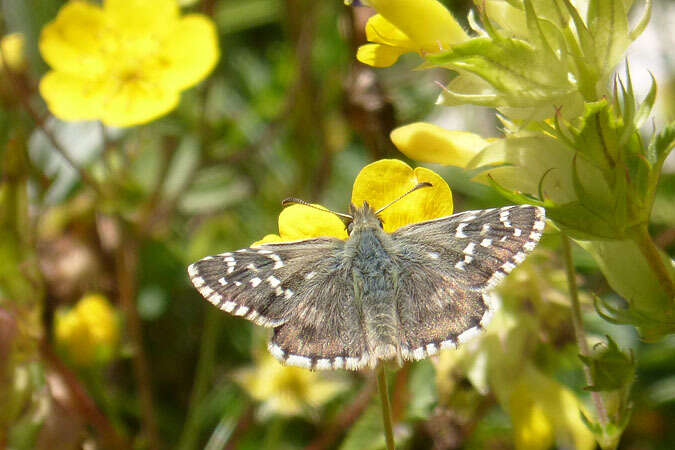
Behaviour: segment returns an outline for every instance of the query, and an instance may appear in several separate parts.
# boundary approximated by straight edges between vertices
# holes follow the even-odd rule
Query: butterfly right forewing
[[[492,297],[488,292],[533,249],[541,236],[545,221],[543,208],[526,205],[468,212],[403,227],[391,235],[397,244],[399,264],[405,268],[398,282],[398,306],[401,323],[401,354],[407,359],[421,359],[445,347],[450,347],[468,339],[486,326],[492,312]]]

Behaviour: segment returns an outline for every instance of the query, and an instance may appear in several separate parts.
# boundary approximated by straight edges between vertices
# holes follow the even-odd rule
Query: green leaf
[[[615,341],[609,336],[607,336],[607,343],[599,343],[594,346],[594,354],[587,357],[579,354],[580,358],[591,371],[592,377],[594,384],[584,389],[597,392],[602,391],[609,391],[629,388],[635,378],[635,362],[632,352],[626,353],[620,350]]]
[[[573,155],[569,148],[559,141],[548,136],[523,134],[525,135],[514,135],[493,142],[476,155],[467,165],[467,169],[482,169],[476,179],[489,183],[486,177],[488,173],[492,179],[507,190],[515,192],[536,195],[542,190],[547,199],[557,203],[567,203],[577,199],[571,177],[571,165]]]
[[[591,0],[588,7],[588,17],[587,21],[590,33],[593,37],[595,46],[595,54],[598,62],[602,68],[602,74],[609,74],[614,67],[621,59],[631,42],[629,34],[627,15],[623,1],[611,0]]]
[[[610,305],[600,304],[606,311],[606,315],[614,318],[616,322],[632,324],[638,328],[643,339],[650,340],[656,340],[669,333],[675,332],[675,313],[671,306],[671,300],[655,276],[649,264],[635,243],[630,240],[609,240],[603,241],[577,241],[581,246],[592,254],[606,279],[613,290],[628,301],[629,308],[625,309],[614,308]],[[662,255],[665,265],[670,264],[668,256]]]
[[[427,56],[427,59],[439,65],[463,72],[469,72],[485,80],[500,96],[503,105],[508,106],[523,107],[541,103],[551,103],[573,91],[573,87],[567,77],[567,69],[564,63],[556,58],[555,55],[546,50],[536,48],[521,39],[501,38],[492,39],[484,37],[472,39],[454,46],[450,51]]]
[[[410,401],[408,405],[408,418],[414,420],[425,420],[429,418],[433,409],[438,402],[438,395],[435,381],[435,372],[433,364],[427,359],[416,364],[411,367],[411,371],[409,384],[410,396]]]
[[[641,35],[644,30],[649,22],[651,17],[652,7],[652,0],[645,0],[645,8],[641,17],[634,29],[630,32],[630,36],[631,40],[634,40]]]
[[[349,430],[346,437],[339,448],[341,450],[384,450],[386,447],[379,397],[375,397],[370,405],[359,419]],[[410,438],[410,430],[406,427],[394,424],[394,435],[397,447],[402,445]]]

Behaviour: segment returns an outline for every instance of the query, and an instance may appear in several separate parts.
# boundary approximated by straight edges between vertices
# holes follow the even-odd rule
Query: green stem
[[[642,253],[662,288],[669,298],[671,308],[675,299],[675,284],[670,274],[658,249],[651,238],[646,224],[638,227],[636,231],[633,235],[633,239]]]
[[[581,308],[578,293],[578,289],[571,251],[571,246],[569,237],[563,232],[561,236],[563,255],[565,261],[567,281],[571,304],[572,321],[579,352],[583,356],[590,357],[590,352],[586,338],[581,313]],[[609,422],[607,411],[602,398],[598,392],[591,392],[591,396],[597,412],[598,421],[604,428]],[[594,386],[593,375],[589,367],[583,363],[583,367],[586,383],[590,386]]]
[[[205,314],[203,335],[201,341],[200,353],[196,372],[194,385],[191,393],[188,412],[184,427],[177,448],[183,450],[187,450],[195,448],[200,434],[200,425],[197,412],[200,404],[206,394],[215,363],[216,347],[216,343],[221,324],[219,311],[209,307]]]
[[[390,403],[385,370],[383,364],[379,364],[377,370],[377,374],[378,388],[381,400],[382,410],[382,415],[384,426],[387,450],[394,450],[395,448],[393,432],[393,427]]]

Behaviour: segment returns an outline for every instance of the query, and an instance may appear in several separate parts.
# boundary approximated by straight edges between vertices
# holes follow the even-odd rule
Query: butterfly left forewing
[[[288,243],[268,244],[207,257],[189,266],[188,273],[193,284],[206,299],[220,309],[234,315],[243,317],[261,326],[274,327],[284,323],[288,318],[296,301],[296,294],[303,279],[306,269],[314,266],[344,244],[341,240],[330,238],[319,238]]]
[[[296,366],[315,369],[361,368],[370,363],[371,359],[361,325],[359,312],[353,298],[353,286],[349,268],[344,266],[342,251],[345,242],[332,238],[320,238],[293,242],[268,244],[207,257],[189,266],[188,271],[192,282],[207,300],[222,310],[247,319],[259,325],[275,328],[269,347],[270,352],[283,363]]]

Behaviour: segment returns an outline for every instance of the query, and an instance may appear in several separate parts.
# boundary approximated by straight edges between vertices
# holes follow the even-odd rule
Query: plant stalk
[[[384,425],[386,445],[387,450],[394,450],[395,448],[393,429],[392,417],[385,370],[384,366],[381,362],[377,368],[377,376],[378,388],[381,400],[382,410],[382,416]]]
[[[638,227],[636,232],[633,235],[633,239],[642,253],[664,291],[668,296],[671,308],[674,306],[675,298],[675,283],[672,278],[657,247],[651,238],[646,224]]]
[[[581,308],[578,293],[578,287],[576,282],[575,273],[571,251],[571,246],[569,237],[562,231],[561,236],[562,246],[566,269],[566,274],[571,304],[572,321],[576,339],[580,354],[585,357],[590,357],[590,353],[584,329],[581,313]],[[591,392],[591,397],[597,412],[598,421],[604,428],[609,422],[607,411],[602,398],[599,392]],[[583,367],[586,383],[590,386],[594,386],[593,375],[589,367],[583,363]]]

